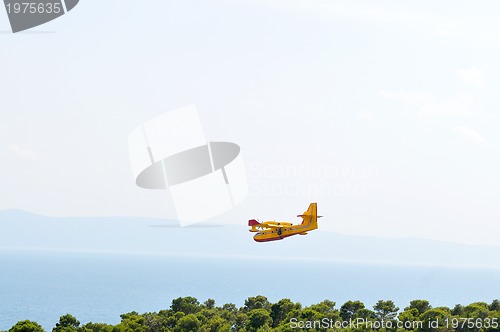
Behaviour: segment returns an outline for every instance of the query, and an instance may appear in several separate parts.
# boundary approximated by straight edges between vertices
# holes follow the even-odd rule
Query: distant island
[[[379,300],[370,310],[360,301],[347,301],[337,309],[336,303],[330,300],[325,300],[319,303],[304,307],[298,302],[293,302],[289,299],[282,299],[272,304],[265,296],[259,295],[245,300],[244,305],[238,309],[233,303],[216,306],[213,298],[201,303],[194,297],[180,297],[173,300],[169,309],[148,313],[129,312],[121,315],[121,322],[116,325],[90,322],[82,325],[78,319],[70,314],[62,315],[51,332],[182,332],[194,331],[207,332],[230,331],[239,332],[248,331],[255,332],[278,331],[398,331],[432,332],[437,331],[489,332],[500,331],[500,302],[497,298],[490,303],[477,302],[466,305],[457,304],[453,308],[443,307],[434,307],[426,300],[413,300],[402,311],[390,300]],[[7,332],[44,332],[45,330],[36,321],[24,320],[15,324]]]

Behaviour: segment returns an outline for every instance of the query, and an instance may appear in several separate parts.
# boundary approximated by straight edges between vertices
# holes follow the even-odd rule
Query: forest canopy
[[[120,315],[122,321],[116,325],[90,322],[83,324],[71,314],[62,315],[52,329],[52,332],[180,332],[196,331],[205,332],[230,331],[232,332],[299,331],[409,331],[427,332],[442,331],[478,332],[485,331],[491,332],[500,331],[500,300],[494,300],[490,303],[476,302],[466,305],[457,304],[453,308],[443,307],[434,307],[426,300],[412,300],[407,307],[400,309],[390,300],[380,300],[369,309],[360,300],[348,301],[337,308],[335,301],[327,300],[308,306],[304,306],[289,299],[282,299],[272,304],[265,296],[259,295],[245,300],[244,305],[238,308],[232,302],[218,307],[212,298],[201,303],[194,297],[180,297],[173,300],[169,309],[146,313],[131,312]],[[24,319],[11,327],[7,332],[45,332],[42,326],[36,322]]]

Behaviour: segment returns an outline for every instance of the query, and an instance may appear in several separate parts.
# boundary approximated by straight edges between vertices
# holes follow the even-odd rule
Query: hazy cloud
[[[459,18],[440,14],[435,14],[408,9],[396,8],[386,8],[368,3],[361,4],[349,1],[341,1],[307,0],[268,0],[260,2],[267,6],[283,10],[290,10],[313,15],[317,18],[324,18],[329,20],[333,17],[345,20],[371,22],[378,24],[394,24],[420,28],[423,26],[428,27],[434,34],[442,36],[448,36],[457,33],[464,25]]]
[[[361,120],[366,120],[364,121],[371,120],[373,117],[373,113],[367,110],[363,110],[357,114],[357,118]]]
[[[417,110],[416,115],[426,118],[445,117],[463,117],[471,114],[469,107],[473,98],[469,94],[461,93],[456,96],[452,99],[441,99],[436,97],[431,93],[427,91],[413,90],[388,91],[384,90],[379,93],[384,98],[393,101],[414,106]]]
[[[36,153],[35,152],[25,148],[19,146],[19,145],[15,144],[11,144],[9,145],[8,146],[8,150],[16,156],[28,161],[35,161],[44,160],[45,158],[40,156]]]
[[[465,126],[458,126],[453,129],[453,132],[457,134],[470,141],[474,142],[478,144],[484,145],[488,144],[488,141],[477,132]]]
[[[456,73],[456,77],[463,81],[463,82],[477,86],[482,86],[483,82],[483,69],[473,66],[473,67],[466,69],[459,69]]]

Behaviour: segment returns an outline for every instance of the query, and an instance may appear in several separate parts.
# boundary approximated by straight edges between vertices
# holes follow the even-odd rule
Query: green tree
[[[186,315],[182,312],[176,312],[170,311],[170,314],[166,316],[166,323],[168,328],[172,329],[176,326],[178,321],[183,317]]]
[[[215,316],[213,317],[212,317],[202,326],[202,330],[209,332],[229,331],[230,329],[230,323],[221,317]]]
[[[398,315],[398,317],[399,321],[403,323],[404,325],[402,326],[411,326],[412,322],[415,322],[419,320],[418,317],[419,319],[420,314],[417,308],[411,307],[406,307],[404,311]],[[412,328],[405,328],[409,330]],[[404,324],[408,323],[408,325]]]
[[[348,301],[342,305],[340,309],[340,314],[341,318],[345,321],[349,321],[350,319],[354,319],[355,316],[358,311],[365,308],[365,305],[360,301]]]
[[[108,324],[99,323],[95,323],[89,322],[81,327],[80,331],[85,332],[112,332],[113,330],[113,326]]]
[[[218,312],[214,309],[210,309],[204,308],[200,310],[196,315],[202,325],[211,318],[217,316],[218,314]]]
[[[376,314],[372,310],[365,308],[363,309],[359,309],[355,315],[355,318],[371,319],[375,319],[376,318]]]
[[[236,316],[238,312],[238,310],[234,304],[230,303],[228,304],[224,304],[222,308],[217,308],[217,313],[218,311],[219,316],[228,322],[230,326],[233,326],[235,322]]]
[[[163,332],[168,326],[168,320],[166,316],[158,313],[147,313],[140,315],[144,318],[143,323],[143,324],[146,328],[148,332]]]
[[[458,316],[462,316],[464,311],[464,307],[460,304],[456,304],[452,310],[451,313],[454,315]]]
[[[245,301],[243,309],[246,312],[250,311],[254,309],[263,309],[267,311],[271,311],[270,310],[271,305],[266,296],[259,295],[255,297],[250,297],[246,300]]]
[[[139,316],[139,313],[135,311],[133,311],[128,313],[122,314],[121,313],[120,317],[122,321],[126,319],[133,318],[131,317]]]
[[[9,329],[9,332],[44,332],[44,330],[37,322],[26,320],[22,320],[24,321],[20,321],[13,326]]]
[[[196,298],[192,297],[188,296],[190,297],[180,297],[172,301],[171,308],[174,312],[182,312],[186,314],[186,315],[198,312],[200,308],[199,307],[200,304]]]
[[[494,311],[500,311],[500,301],[498,299],[494,299],[496,300],[493,300],[491,304],[489,306],[489,310]]]
[[[486,318],[488,315],[488,304],[484,302],[476,302],[468,305],[464,307],[462,315],[465,317],[470,318]]]
[[[445,325],[445,320],[450,319],[451,313],[449,309],[444,307],[439,307],[428,310],[421,315],[421,319],[423,323],[422,331],[435,331],[446,330]],[[433,326],[430,322],[437,322],[437,327]]]
[[[237,311],[236,305],[232,303],[227,303],[229,304],[224,304],[222,307],[222,309],[233,313],[236,313]]]
[[[75,317],[70,314],[67,314],[60,317],[59,321],[52,330],[54,332],[65,332],[76,331],[80,325],[80,323]]]
[[[235,331],[245,331],[248,323],[248,316],[244,313],[238,313],[235,318],[235,321],[233,327],[232,325],[232,330]]]
[[[424,300],[412,300],[410,303],[410,305],[404,309],[406,311],[413,308],[417,310],[419,315],[423,314],[426,311],[432,309],[432,307],[429,302],[430,301]]]
[[[209,309],[214,309],[215,307],[215,300],[213,299],[208,299],[204,302],[204,306]]]
[[[302,321],[313,321],[320,320],[325,317],[322,314],[315,310],[310,307],[305,307],[300,313],[298,318]]]
[[[375,313],[376,317],[382,320],[389,320],[395,318],[399,309],[399,308],[395,306],[394,302],[390,300],[384,301],[385,300],[380,300],[373,306]]]
[[[262,308],[256,308],[258,309],[253,309],[248,312],[248,322],[247,326],[251,331],[255,331],[260,328],[262,327],[269,326],[272,322],[272,320],[268,311]]]
[[[175,328],[174,331],[179,332],[194,332],[198,331],[201,324],[197,317],[193,314],[189,314],[179,319]]]
[[[282,321],[286,319],[287,315],[293,310],[296,309],[300,309],[300,304],[296,304],[289,299],[285,298],[287,299],[282,299],[280,300],[276,303],[271,305],[271,313],[270,315],[272,319],[272,327],[277,327]]]
[[[332,301],[328,300],[323,300],[322,302],[315,304],[314,304],[307,308],[319,313],[321,316],[320,320],[323,319],[327,319],[332,321],[336,321],[340,320],[340,316],[339,312],[335,307],[336,303]]]
[[[336,313],[337,311],[335,308],[336,303],[332,301],[328,300],[323,300],[323,301],[317,304],[314,304],[309,307],[310,309],[314,310],[323,314],[329,314]]]
[[[145,325],[145,318],[141,315],[134,311],[132,312],[120,315],[121,319],[122,319],[120,323],[116,325],[113,331],[128,332],[145,332],[147,329]]]

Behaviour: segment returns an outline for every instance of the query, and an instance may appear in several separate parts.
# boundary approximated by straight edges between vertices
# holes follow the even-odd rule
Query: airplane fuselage
[[[314,227],[301,225],[298,225],[284,226],[283,228],[275,229],[267,229],[259,231],[254,235],[254,240],[258,242],[265,242],[272,241],[281,240],[287,237],[300,234],[306,235],[308,231],[318,228]]]
[[[307,211],[297,217],[302,217],[303,221],[299,224],[293,224],[289,222],[284,222],[268,221],[261,223],[254,219],[249,220],[248,225],[251,227],[250,232],[256,232],[253,239],[258,242],[264,242],[281,240],[287,237],[300,234],[301,235],[306,235],[308,231],[313,230],[318,228],[317,223],[317,219],[321,216],[317,216],[317,203],[311,203]]]

